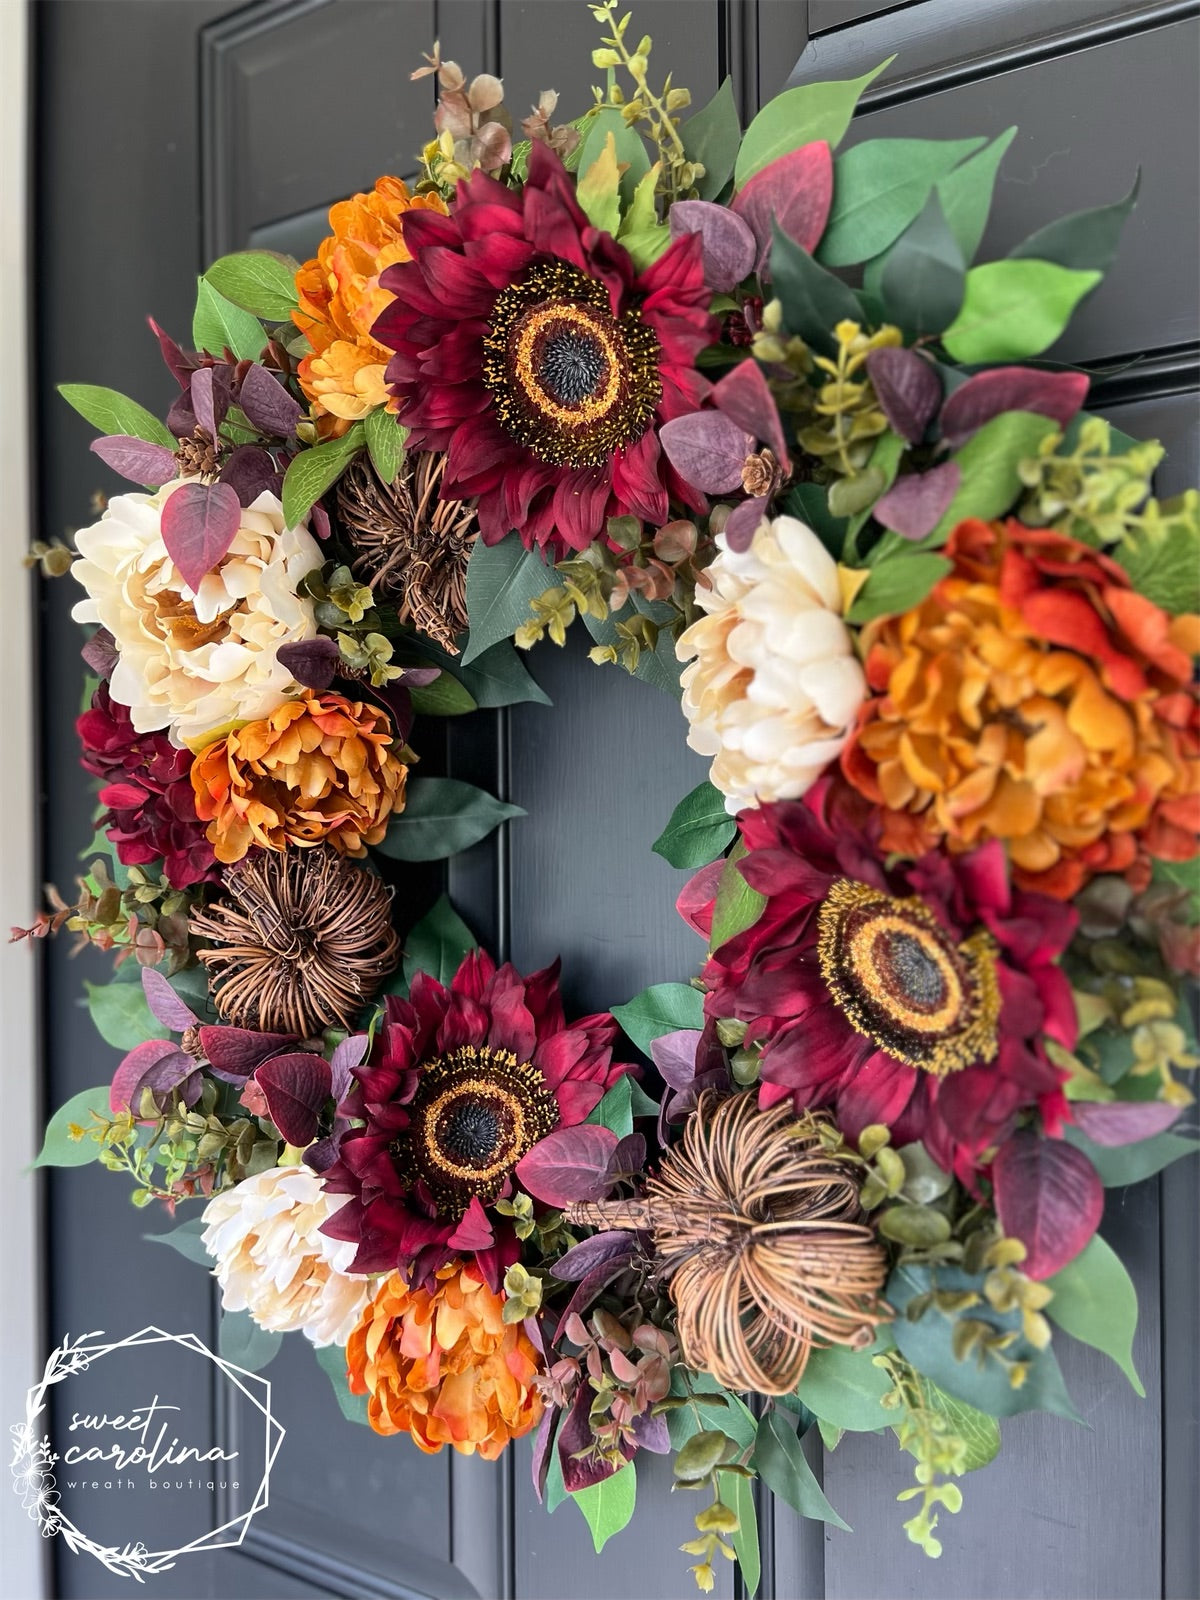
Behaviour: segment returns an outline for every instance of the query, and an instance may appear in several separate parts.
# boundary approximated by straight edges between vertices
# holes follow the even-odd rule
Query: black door
[[[89,431],[51,391],[63,379],[110,384],[158,409],[172,396],[144,315],[186,334],[195,275],[212,256],[252,243],[305,256],[322,235],[327,205],[387,172],[405,175],[427,134],[431,90],[408,76],[434,38],[467,69],[502,72],[513,108],[554,86],[566,107],[588,102],[593,21],[577,0],[263,0],[237,9],[218,0],[41,0],[37,7],[38,211],[36,248],[42,533],[49,537],[86,520],[91,494],[119,486],[87,449]],[[701,104],[729,72],[744,113],[791,81],[852,76],[897,51],[900,59],[868,94],[858,127],[872,135],[965,136],[1021,125],[1000,181],[990,241],[996,254],[1052,216],[1114,197],[1142,164],[1147,174],[1120,263],[1075,327],[1069,358],[1102,366],[1135,354],[1146,358],[1099,391],[1114,421],[1167,443],[1166,492],[1196,480],[1197,311],[1191,218],[1196,190],[1195,6],[1118,0],[759,0],[637,0],[636,23]],[[967,1507],[945,1527],[945,1556],[935,1565],[905,1543],[893,1497],[910,1479],[892,1440],[850,1436],[820,1464],[829,1497],[856,1531],[849,1536],[762,1501],[763,1597],[1196,1595],[1198,1167],[1184,1162],[1161,1183],[1111,1200],[1104,1232],[1132,1264],[1144,1313],[1136,1355],[1149,1397],[1141,1403],[1101,1357],[1079,1346],[1064,1353],[1068,1381],[1090,1431],[1038,1414],[1008,1423],[1002,1459],[967,1485]],[[269,1370],[286,1436],[269,1498],[239,1551],[189,1557],[143,1590],[149,1595],[683,1597],[691,1508],[668,1496],[666,1476],[641,1472],[636,1520],[598,1559],[571,1507],[548,1518],[532,1499],[526,1442],[498,1466],[424,1455],[344,1422],[310,1351],[293,1339]],[[450,866],[449,890],[483,941],[525,966],[563,955],[568,1004],[599,1009],[694,968],[697,949],[671,907],[681,877],[648,851],[676,800],[704,775],[672,701],[617,671],[592,668],[580,641],[535,651],[531,667],[554,704],[478,713],[453,725],[446,768],[520,804],[528,816]],[[203,1272],[140,1237],[160,1220],[131,1210],[122,1183],[91,1167],[52,1175],[47,1238],[50,1331],[101,1327],[118,1336],[153,1321],[210,1335],[216,1310]],[[72,726],[82,679],[66,584],[45,593],[39,682],[43,709],[45,878],[70,883],[88,824]],[[77,1001],[94,955],[69,964],[60,945],[46,963],[47,1104],[103,1079],[113,1066]],[[97,1596],[129,1592],[95,1563],[57,1549],[56,1595]],[[1103,1524],[1092,1513],[1100,1502],[1121,1512]]]

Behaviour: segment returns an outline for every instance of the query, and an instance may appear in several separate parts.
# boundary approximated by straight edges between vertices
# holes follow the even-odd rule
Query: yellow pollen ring
[[[512,1151],[523,1147],[525,1132],[524,1112],[516,1097],[488,1079],[467,1079],[445,1090],[425,1111],[426,1149],[431,1161],[451,1176],[468,1181],[485,1181],[508,1171],[512,1163]],[[489,1167],[484,1168],[465,1166],[452,1162],[435,1142],[440,1118],[445,1111],[466,1094],[475,1094],[481,1098],[502,1104],[511,1116],[513,1123],[513,1137]]]
[[[567,427],[593,422],[610,410],[619,396],[621,380],[620,353],[611,335],[581,307],[553,304],[530,311],[522,322],[514,350],[514,363],[517,375],[526,394],[544,415]],[[548,324],[572,322],[599,344],[605,357],[607,376],[604,390],[574,407],[562,406],[548,395],[539,380],[533,362],[534,346],[538,336]]]
[[[940,1034],[959,1020],[963,1006],[963,991],[959,977],[935,933],[908,916],[886,913],[874,917],[855,932],[850,941],[849,956],[859,981],[873,1000],[906,1027],[916,1032]],[[924,1012],[911,1009],[889,987],[887,979],[879,973],[876,958],[876,941],[890,934],[901,934],[913,939],[937,968],[946,992],[946,997],[936,1011]]]

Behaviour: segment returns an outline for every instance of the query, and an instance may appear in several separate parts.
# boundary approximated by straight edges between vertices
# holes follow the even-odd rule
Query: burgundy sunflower
[[[352,1197],[324,1226],[326,1234],[359,1246],[351,1270],[360,1273],[400,1271],[412,1287],[431,1283],[439,1269],[456,1258],[473,1257],[493,1291],[519,1251],[513,1227],[490,1207],[511,1193],[512,1170],[536,1143],[555,1129],[583,1122],[618,1076],[632,1069],[611,1060],[617,1025],[609,1014],[590,1015],[567,1027],[558,988],[558,963],[526,978],[477,949],[466,956],[448,989],[424,972],[414,976],[408,1001],[392,996],[370,1060],[354,1072],[358,1083],[342,1109],[366,1124],[343,1135],[336,1162],[323,1173],[328,1190]]]
[[[970,1182],[984,1152],[1009,1135],[1021,1110],[1037,1107],[1052,1130],[1066,1114],[1060,1074],[1045,1052],[1046,1036],[1071,1050],[1077,1023],[1068,980],[1055,964],[1074,932],[1075,913],[1055,898],[1013,890],[1001,842],[956,857],[937,852],[889,867],[850,819],[825,813],[832,787],[826,782],[804,802],[780,802],[740,813],[739,826],[748,851],[737,870],[767,900],[760,920],[713,952],[704,971],[707,1015],[746,1022],[747,1040],[762,1046],[760,1102],[768,1106],[791,1094],[798,1108],[831,1105],[842,1128],[854,1138],[869,1124],[887,1124],[897,1145],[920,1138],[939,1165]]]
[[[657,424],[698,410],[708,387],[692,365],[699,350],[716,338],[697,235],[681,238],[640,275],[625,247],[587,221],[561,161],[545,144],[533,143],[525,188],[518,194],[480,171],[461,183],[450,216],[411,210],[400,223],[412,261],[388,268],[379,282],[396,297],[373,324],[372,337],[395,352],[386,374],[414,448],[448,452],[442,496],[459,500],[477,498],[482,538],[494,544],[515,529],[528,547],[583,550],[603,532],[607,518],[627,513],[659,526],[667,521],[672,498],[700,511],[706,502],[673,469],[660,449]]]

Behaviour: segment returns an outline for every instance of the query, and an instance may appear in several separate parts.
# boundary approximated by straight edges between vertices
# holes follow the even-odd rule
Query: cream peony
[[[706,573],[712,588],[697,587],[697,603],[707,614],[684,631],[676,646],[680,661],[696,657],[682,674],[682,706],[690,724],[687,744],[698,753],[714,757],[710,780],[724,795],[731,815],[746,806],[803,795],[842,749],[866,691],[865,678],[844,620],[836,564],[812,530],[792,517],[763,521],[745,553],[729,551],[723,535],[718,537],[718,554]]]
[[[180,746],[228,724],[267,717],[285,699],[294,679],[276,657],[280,645],[316,636],[312,603],[296,596],[297,583],[324,560],[307,527],[285,528],[280,499],[266,491],[241,513],[241,526],[227,555],[193,595],[169,557],[160,532],[161,511],[166,500],[185,480],[177,480],[153,494],[131,493],[113,497],[101,521],[75,535],[80,558],[71,569],[90,596],[72,610],[76,621],[99,623],[113,635],[120,656],[109,687],[113,698],[129,708],[138,733],[166,729]]]
[[[322,1224],[348,1197],[328,1195],[320,1178],[305,1166],[275,1168],[251,1177],[211,1198],[203,1214],[205,1248],[217,1261],[214,1273],[221,1285],[224,1310],[246,1310],[261,1327],[278,1332],[303,1331],[315,1346],[344,1345],[371,1296],[368,1278],[347,1276],[345,1271],[356,1252],[356,1244],[332,1240],[319,1231]]]

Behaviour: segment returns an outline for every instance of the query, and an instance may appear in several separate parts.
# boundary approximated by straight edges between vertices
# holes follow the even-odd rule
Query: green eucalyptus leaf
[[[591,1533],[595,1552],[599,1555],[609,1538],[622,1530],[632,1519],[636,1502],[636,1465],[631,1460],[610,1476],[587,1488],[570,1493],[569,1498],[575,1501],[588,1524]]]
[[[932,186],[985,144],[982,138],[955,140],[896,139],[869,140],[843,153],[836,159],[834,198],[826,228],[814,254],[824,265],[838,267],[860,263],[880,253],[895,241],[925,208]]]
[[[177,442],[163,423],[135,401],[113,389],[89,384],[65,383],[58,385],[58,392],[76,411],[103,434],[132,436],[174,450]]]
[[[260,1371],[273,1360],[282,1344],[283,1333],[262,1329],[246,1311],[222,1312],[219,1325],[218,1350],[222,1359],[251,1372]]]
[[[404,975],[410,986],[416,972],[423,971],[447,988],[466,955],[478,945],[471,930],[454,909],[448,897],[444,893],[432,908],[413,928],[404,942]]]
[[[803,1516],[828,1523],[847,1531],[852,1531],[828,1501],[807,1460],[793,1424],[784,1410],[771,1409],[759,1424],[752,1464],[772,1492]]]
[[[848,128],[859,99],[865,90],[895,60],[893,55],[857,79],[803,85],[785,91],[767,104],[750,123],[737,156],[734,171],[736,185],[740,188],[756,173],[780,157],[813,142],[826,141],[832,149],[838,145]]]
[[[143,1239],[168,1246],[193,1263],[211,1266],[213,1259],[205,1248],[201,1237],[207,1226],[203,1217],[195,1217],[164,1233],[147,1233],[142,1235]]]
[[[1133,1364],[1132,1345],[1137,1324],[1138,1307],[1136,1291],[1126,1268],[1111,1247],[1096,1233],[1078,1256],[1046,1282],[1053,1294],[1045,1313],[1068,1334],[1110,1356],[1126,1375],[1138,1396],[1145,1397],[1145,1390]]]
[[[999,166],[1018,130],[1014,125],[938,181],[937,192],[946,221],[958,244],[963,260],[970,263],[979,247],[986,227]]]
[[[838,1346],[813,1351],[797,1389],[797,1398],[820,1419],[830,1425],[846,1431],[863,1432],[875,1431],[893,1423],[895,1414],[884,1408],[882,1401],[892,1388],[891,1378],[873,1359],[882,1346],[882,1339],[868,1349],[857,1351]]]
[[[761,1556],[758,1523],[753,1490],[753,1480],[732,1472],[721,1472],[719,1476],[719,1497],[723,1503],[735,1512],[739,1520],[738,1530],[729,1536],[735,1552],[741,1573],[744,1593],[751,1597],[758,1588],[761,1576]]]
[[[713,98],[681,126],[680,135],[689,160],[703,164],[705,171],[697,185],[697,197],[703,200],[715,201],[732,175],[742,137],[730,76],[726,76]]]
[[[863,313],[853,290],[840,279],[820,266],[811,255],[787,236],[775,221],[773,225],[774,241],[771,252],[772,289],[782,304],[784,326],[789,333],[798,335],[821,354],[833,356],[837,348],[833,330],[838,322],[846,319],[861,322]]]
[[[716,859],[726,848],[736,833],[736,823],[726,810],[723,795],[706,779],[680,801],[673,811],[667,826],[651,848],[676,868],[698,868]]]
[[[88,1008],[94,1025],[107,1044],[127,1052],[146,1040],[171,1038],[170,1031],[154,1017],[149,1008],[140,982],[115,982],[99,985],[85,981]]]
[[[700,1030],[703,1026],[703,997],[700,991],[682,983],[660,983],[649,987],[625,1004],[612,1007],[612,1013],[626,1034],[643,1053],[648,1054],[651,1042],[662,1035],[684,1029]]]
[[[227,349],[240,360],[257,360],[267,343],[267,335],[259,319],[224,297],[206,277],[198,280],[196,307],[193,318],[192,335],[196,349],[220,357]]]
[[[208,268],[203,276],[229,302],[263,320],[279,323],[288,322],[298,302],[295,280],[298,264],[289,258],[259,249],[234,253],[221,257]]]
[[[101,1146],[89,1136],[72,1137],[71,1128],[90,1130],[97,1126],[96,1115],[108,1122],[114,1117],[110,1107],[110,1086],[106,1083],[77,1093],[56,1111],[48,1123],[40,1152],[31,1165],[35,1167],[73,1167],[86,1165],[97,1160]]]
[[[471,625],[470,639],[462,658],[464,666],[474,662],[498,642],[509,638],[529,618],[532,601],[554,585],[555,577],[536,553],[525,549],[518,534],[514,532],[492,547],[478,539],[473,546],[467,567],[466,596]]]
[[[461,780],[442,777],[421,777],[408,781],[404,810],[392,816],[387,833],[374,848],[391,858],[410,862],[441,860],[465,850],[484,839],[505,821],[525,814],[522,808],[499,800],[487,792]]]
[[[332,1387],[343,1417],[349,1421],[369,1426],[368,1404],[366,1395],[356,1395],[350,1391],[348,1381],[345,1348],[337,1345],[314,1348],[316,1361],[328,1378]]]
[[[1069,269],[1043,260],[1007,260],[974,266],[966,275],[964,300],[955,321],[943,332],[942,343],[953,358],[965,364],[1018,361],[1041,354],[1062,335],[1078,302],[1102,280],[1100,272]]]

